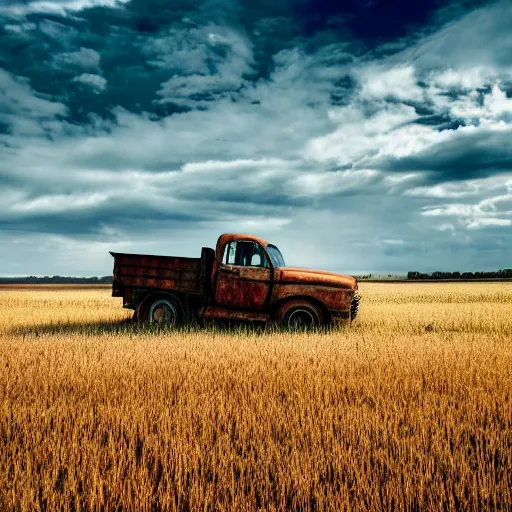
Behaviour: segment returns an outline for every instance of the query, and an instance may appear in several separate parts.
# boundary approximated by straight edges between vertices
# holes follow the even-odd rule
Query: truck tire
[[[286,302],[280,306],[276,313],[275,318],[280,325],[288,329],[295,330],[309,330],[321,326],[324,321],[324,317],[322,309],[316,305],[306,300],[297,299]]]
[[[137,310],[137,319],[139,323],[146,323],[161,326],[177,326],[183,323],[184,319],[184,309],[180,300],[177,296],[170,294],[159,294],[155,295],[151,295],[145,299],[139,306]]]

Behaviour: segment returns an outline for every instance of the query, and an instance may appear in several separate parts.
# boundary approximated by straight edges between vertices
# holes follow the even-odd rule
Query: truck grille
[[[358,291],[356,289],[356,291],[352,299],[350,307],[350,316],[351,320],[353,320],[357,317],[360,301],[360,296]]]

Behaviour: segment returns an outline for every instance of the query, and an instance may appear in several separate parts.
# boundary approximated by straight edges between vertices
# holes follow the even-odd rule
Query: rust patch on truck
[[[350,303],[354,292],[351,290],[345,290],[319,285],[304,285],[296,284],[283,286],[277,283],[274,286],[272,302],[275,303],[289,298],[302,296],[303,297],[309,297],[320,302],[329,310],[349,311]]]
[[[278,302],[298,296],[308,297],[321,303],[331,316],[350,317],[350,308],[351,302],[357,288],[357,281],[352,277],[325,271],[284,267],[276,271],[273,293],[272,302]]]
[[[217,304],[231,307],[263,309],[268,296],[271,280],[271,270],[264,268],[249,268],[220,265],[216,282],[216,291],[215,300]]]
[[[268,243],[259,237],[248,234],[226,234],[219,237],[216,248],[216,256],[212,272],[212,289],[214,293],[214,301],[216,305],[236,309],[254,309],[265,310],[270,294],[273,271],[270,265],[266,267],[246,266],[227,264],[222,261],[226,246],[232,242],[251,242],[260,245],[264,252]],[[270,263],[266,254],[265,259]]]
[[[226,308],[208,306],[204,312],[204,318],[215,319],[245,321],[255,321],[266,322],[270,320],[269,314],[263,312],[253,311],[234,310]]]
[[[282,283],[293,283],[303,285],[321,285],[334,288],[343,289],[354,289],[357,283],[354,277],[339,274],[327,271],[306,269],[289,267],[284,267],[278,271],[276,279]]]
[[[185,258],[150,255],[122,254],[111,252],[115,259],[113,274],[113,295],[121,292],[121,288],[144,288],[158,290],[176,290],[191,293],[200,293],[200,258]]]

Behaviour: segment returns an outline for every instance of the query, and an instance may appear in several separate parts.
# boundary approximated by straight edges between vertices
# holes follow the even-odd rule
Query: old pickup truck
[[[349,324],[357,315],[359,303],[358,285],[355,278],[348,276],[326,271],[287,267],[278,248],[259,237],[247,234],[224,234],[219,237],[215,250],[203,247],[200,258],[193,258],[117,253],[111,251],[114,261],[112,296],[123,298],[123,307],[135,310],[134,319],[142,323],[177,325],[196,320],[217,319],[270,322],[276,322],[292,329],[305,329],[337,322]]]

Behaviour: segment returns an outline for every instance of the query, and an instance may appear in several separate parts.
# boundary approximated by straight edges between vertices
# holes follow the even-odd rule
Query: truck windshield
[[[274,267],[278,268],[279,267],[285,267],[285,264],[284,259],[281,253],[277,247],[273,245],[269,244],[267,246],[267,251],[270,258]]]

